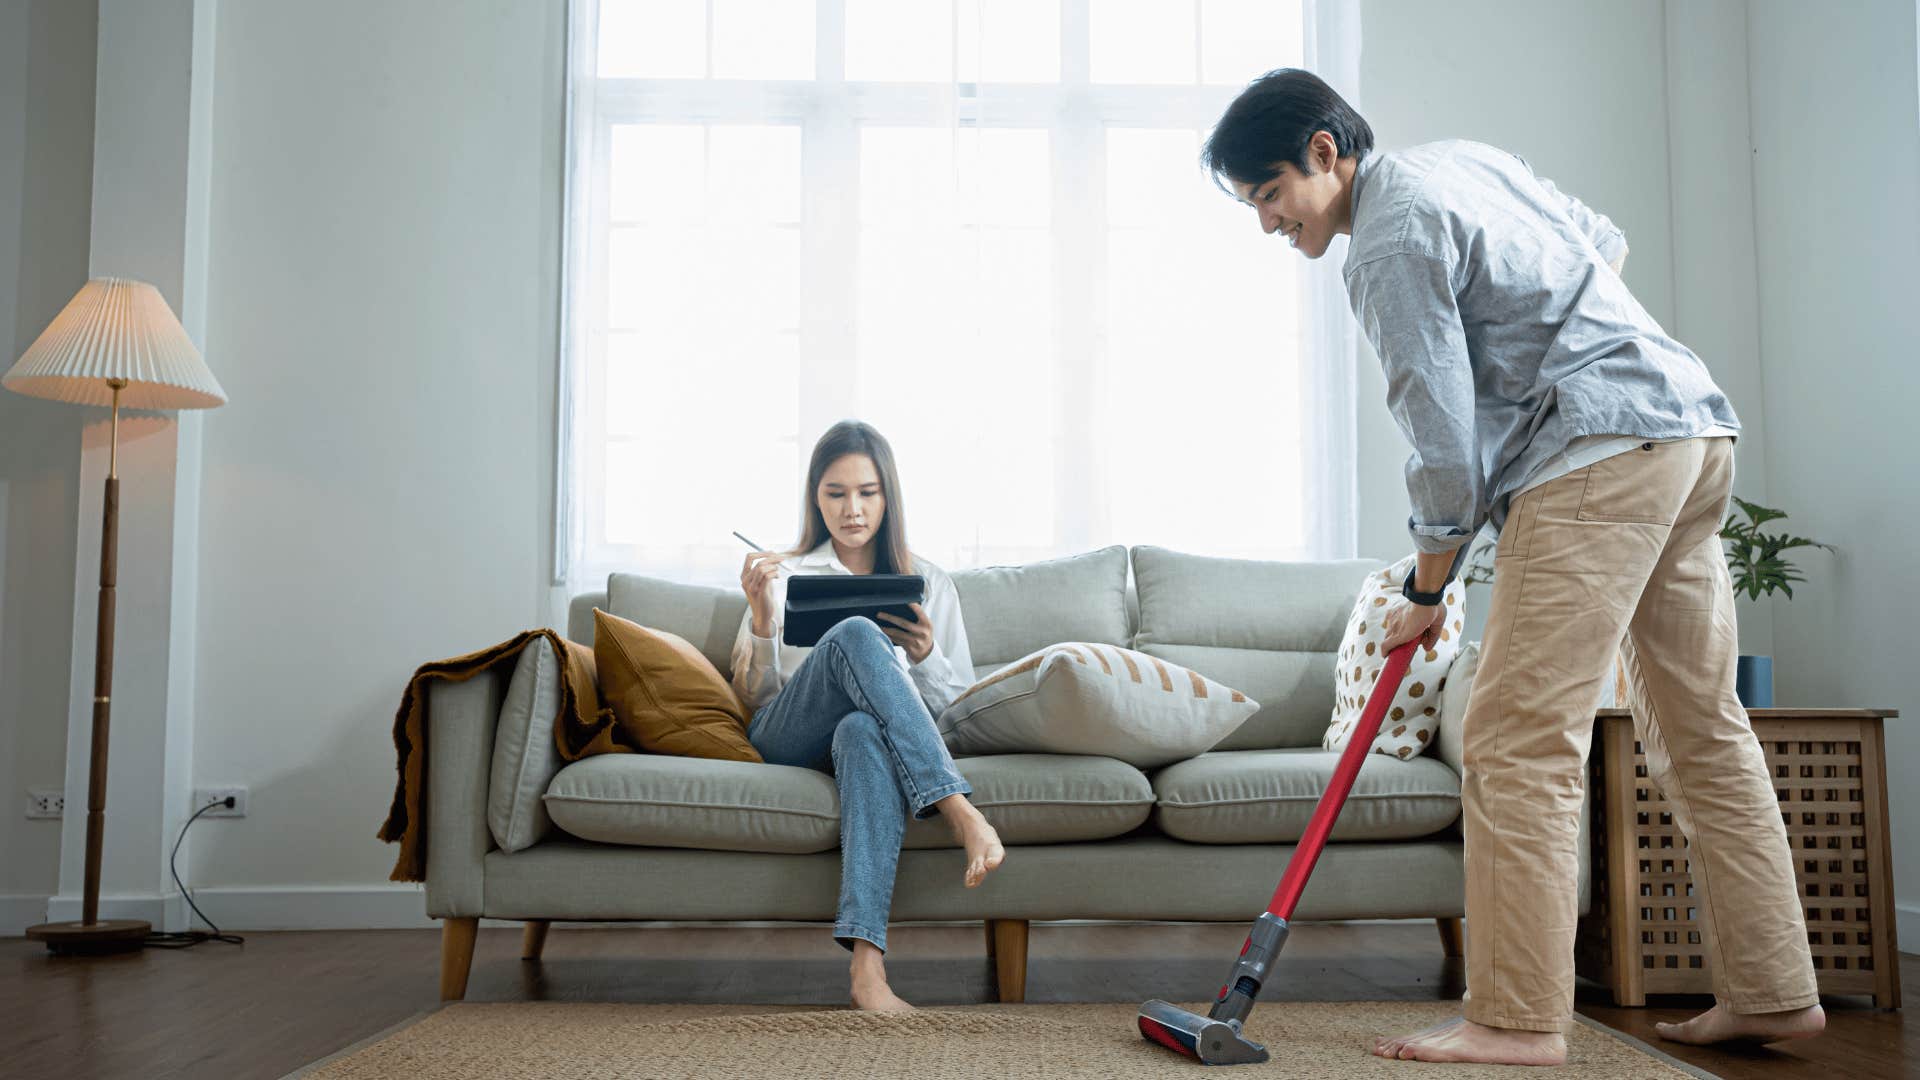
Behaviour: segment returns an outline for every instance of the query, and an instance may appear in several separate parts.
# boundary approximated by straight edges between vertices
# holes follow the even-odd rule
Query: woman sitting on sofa
[[[882,959],[895,876],[907,819],[943,814],[966,855],[965,886],[974,887],[1005,858],[995,831],[965,797],[972,792],[943,743],[933,719],[972,683],[973,672],[957,594],[948,574],[908,551],[902,495],[889,443],[872,426],[844,420],[826,431],[813,450],[806,480],[801,542],[792,551],[749,553],[740,580],[750,604],[732,650],[733,685],[752,713],[747,737],[767,762],[832,772],[841,806],[842,882],[833,936],[852,951],[852,1000],[857,1008],[882,1011],[911,1009],[887,985]],[[927,604],[914,604],[915,622],[880,612],[881,624],[864,617],[845,618],[810,648],[780,642],[785,576],[790,573],[877,573],[920,573],[927,582]]]

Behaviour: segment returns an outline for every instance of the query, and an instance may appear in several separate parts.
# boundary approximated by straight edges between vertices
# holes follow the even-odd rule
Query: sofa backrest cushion
[[[1125,647],[1129,644],[1129,623],[1126,599],[1128,572],[1127,548],[1117,545],[1069,557],[1025,564],[952,571],[951,576],[958,593],[976,677],[982,676],[1053,643],[1077,641],[1096,642]]]
[[[1020,565],[950,571],[960,599],[977,679],[1045,646],[1064,641],[1091,641],[1130,647],[1192,669],[1261,702],[1261,710],[1214,748],[1226,750],[1318,745],[1334,707],[1333,662],[1358,580],[1387,564],[1376,560],[1293,563],[1194,556],[1146,545],[1129,550],[1117,545],[1078,555]],[[684,637],[729,676],[732,644],[747,603],[739,588],[684,584],[638,574],[611,574],[607,592],[578,594],[570,604],[568,637],[591,645],[593,608]]]
[[[607,591],[600,591],[577,594],[571,598],[565,636],[570,640],[585,646],[589,649],[593,647],[595,632],[594,609],[609,610]]]
[[[732,646],[748,603],[740,588],[685,584],[637,574],[617,573],[610,575],[604,611],[648,628],[668,631],[688,641],[723,674],[730,674]],[[586,640],[593,641],[590,628]]]
[[[1213,749],[1226,750],[1318,746],[1331,717],[1334,701],[1333,657],[1338,650],[1358,581],[1386,564],[1374,559],[1299,563],[1195,556],[1148,545],[1132,548],[1133,573],[1139,595],[1140,619],[1133,649],[1188,667],[1261,702],[1261,709]]]

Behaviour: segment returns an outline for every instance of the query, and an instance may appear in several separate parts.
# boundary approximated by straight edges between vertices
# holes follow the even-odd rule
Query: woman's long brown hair
[[[870,542],[875,548],[874,573],[912,573],[913,560],[907,544],[904,502],[891,445],[875,428],[861,421],[843,420],[830,427],[814,445],[803,492],[801,540],[788,555],[800,555],[812,551],[831,536],[818,505],[817,492],[826,468],[842,457],[851,454],[865,455],[873,461],[886,503],[881,527]]]

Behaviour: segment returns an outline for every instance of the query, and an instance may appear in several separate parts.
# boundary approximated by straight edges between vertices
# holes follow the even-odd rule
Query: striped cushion
[[[1069,642],[1047,646],[1011,664],[969,688],[938,719],[942,734],[954,754],[1041,753],[1107,756],[1147,769],[1202,754],[1258,710],[1259,704],[1238,691],[1165,660],[1105,643]]]

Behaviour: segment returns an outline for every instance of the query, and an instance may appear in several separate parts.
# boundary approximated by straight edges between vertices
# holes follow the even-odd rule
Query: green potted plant
[[[1831,550],[1830,545],[1784,533],[1764,533],[1760,526],[1788,517],[1786,513],[1732,496],[1737,512],[1730,512],[1721,532],[1735,593],[1755,600],[1779,590],[1791,599],[1794,594],[1790,583],[1805,580],[1796,567],[1781,556],[1784,551],[1808,546]],[[1737,659],[1736,688],[1741,703],[1749,708],[1770,707],[1773,703],[1771,656],[1742,655]]]
[[[1831,545],[1788,534],[1763,532],[1761,526],[1788,517],[1784,512],[1732,497],[1735,507],[1720,530],[1735,593],[1755,600],[1777,591],[1792,599],[1792,583],[1805,581],[1799,570],[1782,556],[1783,551],[1810,546],[1832,551]],[[1742,655],[1737,659],[1736,692],[1743,705],[1749,708],[1770,707],[1773,703],[1771,656]],[[1482,540],[1461,577],[1467,586],[1492,582],[1494,543]]]

